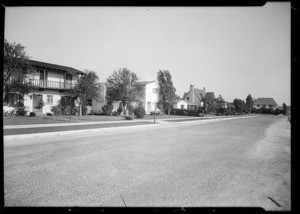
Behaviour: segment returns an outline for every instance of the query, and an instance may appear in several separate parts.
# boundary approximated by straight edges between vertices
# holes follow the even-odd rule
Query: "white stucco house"
[[[17,93],[8,93],[5,97],[4,102],[11,106],[16,106],[19,101],[23,102],[28,111],[37,113],[38,114],[42,114],[51,113],[51,107],[57,105],[62,96],[67,96],[67,91],[74,87],[75,84],[79,77],[84,74],[82,71],[69,67],[37,61],[29,60],[29,64],[34,68],[34,74],[26,80],[31,82],[36,88],[33,92],[23,97]],[[43,100],[45,104],[41,109],[36,108],[37,103],[39,99]]]
[[[140,84],[144,87],[144,93],[142,99],[140,100],[145,108],[146,114],[150,114],[151,112],[160,111],[157,107],[158,99],[158,85],[156,81],[142,81],[137,83]],[[107,104],[107,100],[105,99],[106,91],[106,84],[103,82],[101,82],[101,96],[105,98],[100,102],[99,102],[95,100],[92,101],[92,105],[93,111],[99,113],[103,112],[102,107]],[[116,101],[112,103],[113,107],[113,113],[115,110],[116,112],[119,107],[121,101]],[[133,106],[136,107],[138,103],[133,103]]]
[[[195,88],[194,85],[190,85],[190,90],[184,94],[182,99],[187,103],[187,109],[191,109],[195,110],[198,109],[203,106],[203,101],[202,101],[205,96],[206,90],[205,88],[201,89]]]

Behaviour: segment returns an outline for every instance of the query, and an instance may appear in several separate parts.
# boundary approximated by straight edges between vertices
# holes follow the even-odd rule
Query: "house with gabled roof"
[[[66,96],[69,94],[67,92],[74,87],[79,77],[84,74],[84,72],[70,67],[54,64],[38,61],[32,60],[28,60],[29,64],[34,70],[33,75],[26,80],[30,82],[37,88],[33,92],[27,95],[23,96],[17,93],[8,93],[5,97],[4,103],[5,102],[12,106],[17,106],[17,102],[22,102],[28,111],[37,113],[42,114],[51,113],[51,107],[57,105],[62,96]],[[43,100],[45,104],[41,109],[36,107],[39,100]]]
[[[184,93],[182,100],[184,100],[187,104],[187,109],[198,109],[203,106],[203,101],[202,101],[205,96],[206,91],[204,86],[203,89],[199,89],[194,87],[194,85],[190,85],[190,90],[188,92]]]
[[[254,103],[253,108],[258,109],[259,109],[263,107],[264,107],[268,109],[270,108],[274,109],[278,108],[278,106],[274,99],[272,98],[257,98]]]

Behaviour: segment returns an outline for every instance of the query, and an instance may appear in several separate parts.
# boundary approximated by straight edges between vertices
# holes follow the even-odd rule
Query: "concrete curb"
[[[10,135],[4,136],[4,140],[16,140],[20,139],[37,138],[41,138],[53,136],[59,136],[73,134],[73,136],[80,135],[84,133],[85,134],[97,132],[102,132],[113,131],[122,129],[124,130],[128,129],[132,129],[155,127],[161,125],[158,123],[154,123],[156,124],[141,124],[129,126],[112,127],[104,128],[94,128],[90,129],[74,130],[69,131],[51,132],[38,133],[30,134]]]

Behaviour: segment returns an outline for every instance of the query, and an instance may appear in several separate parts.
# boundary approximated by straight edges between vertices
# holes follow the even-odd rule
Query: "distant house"
[[[254,103],[253,108],[255,109],[259,109],[263,107],[267,108],[267,109],[271,108],[274,109],[278,108],[278,106],[274,99],[272,98],[257,98],[257,99]]]
[[[203,101],[202,101],[205,96],[206,91],[204,87],[203,89],[194,88],[194,85],[190,85],[190,90],[188,92],[184,93],[182,101],[183,99],[187,104],[187,109],[198,109],[203,106]]]
[[[173,104],[173,108],[176,109],[187,109],[187,107],[188,103],[185,101],[181,99],[181,100],[174,101],[176,102]]]
[[[51,108],[56,105],[57,105],[62,96],[68,96],[68,91],[73,88],[78,80],[84,73],[81,71],[70,67],[59,65],[38,61],[32,60],[28,60],[30,65],[33,67],[34,71],[33,75],[27,81],[31,82],[36,88],[33,92],[27,95],[23,96],[18,93],[9,93],[5,95],[4,101],[11,106],[17,106],[18,101],[22,102],[28,111],[37,113],[38,114],[42,114],[51,113]],[[37,108],[39,100],[43,100],[45,104],[42,108]]]

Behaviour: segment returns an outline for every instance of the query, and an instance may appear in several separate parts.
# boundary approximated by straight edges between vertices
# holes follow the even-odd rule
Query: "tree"
[[[98,82],[99,78],[95,72],[85,69],[84,74],[80,77],[79,78],[74,87],[74,88],[69,91],[69,95],[77,99],[79,106],[79,115],[82,116],[83,106],[85,106],[86,105],[88,100],[94,99],[100,102],[103,98],[104,97],[101,97],[100,85]]]
[[[247,113],[251,113],[253,107],[254,101],[254,100],[251,95],[252,94],[249,94],[246,99],[246,109]]]
[[[175,93],[176,90],[174,86],[173,87],[172,77],[169,71],[167,70],[163,70],[162,72],[160,69],[157,73],[157,79],[159,91],[158,96],[159,94],[158,101],[158,106],[162,111],[163,112],[167,109],[168,111],[168,115],[170,115],[170,110],[178,97]]]
[[[283,109],[282,113],[285,115],[287,114],[287,106],[284,102],[282,105]]]
[[[8,92],[15,93],[19,93],[23,95],[27,94],[34,90],[33,84],[28,81],[33,73],[34,69],[30,66],[29,61],[29,57],[27,54],[23,45],[14,43],[9,43],[6,39],[4,42],[4,51],[3,82],[3,101]]]
[[[234,106],[234,107],[237,111],[241,113],[242,112],[245,110],[246,106],[246,105],[245,101],[244,101],[240,99],[235,98],[233,102]]]
[[[107,80],[106,98],[108,102],[119,101],[121,101],[124,109],[125,115],[129,114],[128,113],[128,107],[134,102],[138,102],[143,96],[144,89],[142,85],[137,83],[139,79],[138,76],[133,72],[132,72],[126,68],[121,68],[117,71],[114,71],[113,74],[108,77]]]
[[[216,109],[218,113],[224,113],[225,111],[225,101],[221,95],[220,94],[216,100]]]
[[[203,98],[204,108],[206,111],[211,112],[215,111],[216,107],[216,104],[214,92],[207,92],[206,94],[205,92],[205,97]]]

